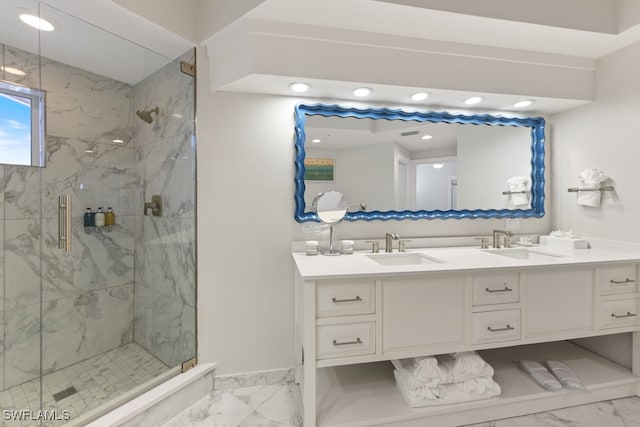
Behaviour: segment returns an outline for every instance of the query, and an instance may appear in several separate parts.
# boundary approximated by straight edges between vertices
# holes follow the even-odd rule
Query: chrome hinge
[[[182,373],[184,373],[192,368],[196,366],[197,362],[196,357],[194,357],[182,363]]]
[[[194,65],[186,62],[185,61],[181,61],[180,63],[180,67],[181,71],[182,72],[189,75],[193,77],[195,77],[196,73],[196,69]]]

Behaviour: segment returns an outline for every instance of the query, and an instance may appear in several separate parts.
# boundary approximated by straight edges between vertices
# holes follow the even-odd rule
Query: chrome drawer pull
[[[362,301],[362,298],[358,296],[354,297],[356,298],[346,299],[337,299],[334,297],[332,298],[332,302],[335,303],[353,302],[357,302]]]
[[[637,315],[628,311],[626,314],[622,315],[618,315],[614,313],[611,314],[611,317],[618,318],[616,319],[622,318],[633,317]]]
[[[506,292],[510,292],[514,290],[510,288],[505,284],[503,289],[495,289],[485,288],[485,291],[489,293]]]
[[[508,324],[503,328],[499,328],[495,329],[490,326],[487,327],[487,331],[488,330],[491,332],[495,332],[512,330],[516,329]]]
[[[340,342],[336,342],[338,341],[334,339],[333,341],[333,345],[335,346],[339,346],[355,344],[362,344],[363,342],[360,338],[359,336],[355,341]]]
[[[610,280],[610,283],[613,284],[622,284],[631,283],[635,283],[635,280],[630,279],[626,278],[625,280],[621,281]]]

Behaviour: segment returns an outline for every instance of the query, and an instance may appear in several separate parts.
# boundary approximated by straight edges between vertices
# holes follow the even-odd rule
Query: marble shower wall
[[[43,341],[42,372],[48,373],[133,341],[135,230],[141,197],[140,182],[135,170],[135,153],[133,135],[133,88],[129,85],[43,58],[41,66],[42,88],[46,91],[47,113],[47,140],[46,167],[42,169],[17,166],[0,166],[0,217],[4,246],[0,252],[4,266],[1,321],[4,333],[0,354],[2,365],[2,385],[6,388],[36,378],[40,373],[40,333]],[[25,77],[3,76],[9,81],[40,88],[38,56],[4,45],[2,63],[26,71]],[[67,193],[72,194],[72,252],[67,254],[57,248],[57,197]],[[82,224],[84,208],[114,207],[117,224],[112,231],[86,233]],[[115,138],[125,140],[123,144],[112,143]]]
[[[151,201],[151,195],[161,195],[163,199],[163,217],[140,215],[136,216],[135,269],[135,296],[134,341],[170,367],[176,366],[195,355],[195,143],[194,132],[195,78],[180,72],[180,60],[193,64],[195,60],[194,52],[190,51],[178,60],[171,63],[136,85],[133,92],[134,110],[159,107],[160,111],[151,125],[136,119],[135,124],[136,178],[142,185],[143,201]]]

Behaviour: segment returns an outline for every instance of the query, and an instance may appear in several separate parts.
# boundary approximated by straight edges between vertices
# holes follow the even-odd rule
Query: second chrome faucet
[[[386,233],[385,238],[386,245],[385,248],[385,253],[389,253],[393,252],[393,240],[399,240],[399,235],[395,233]]]
[[[497,249],[500,248],[500,243],[499,238],[501,233],[505,235],[504,246],[507,248],[511,247],[510,243],[510,239],[513,235],[513,233],[507,230],[502,230],[497,229],[493,230],[493,247]]]

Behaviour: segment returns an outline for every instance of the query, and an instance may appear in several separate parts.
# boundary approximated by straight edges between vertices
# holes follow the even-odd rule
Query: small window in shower
[[[45,125],[44,121],[45,111],[44,92],[5,81],[0,81],[0,164],[6,164],[44,167],[45,151]]]

